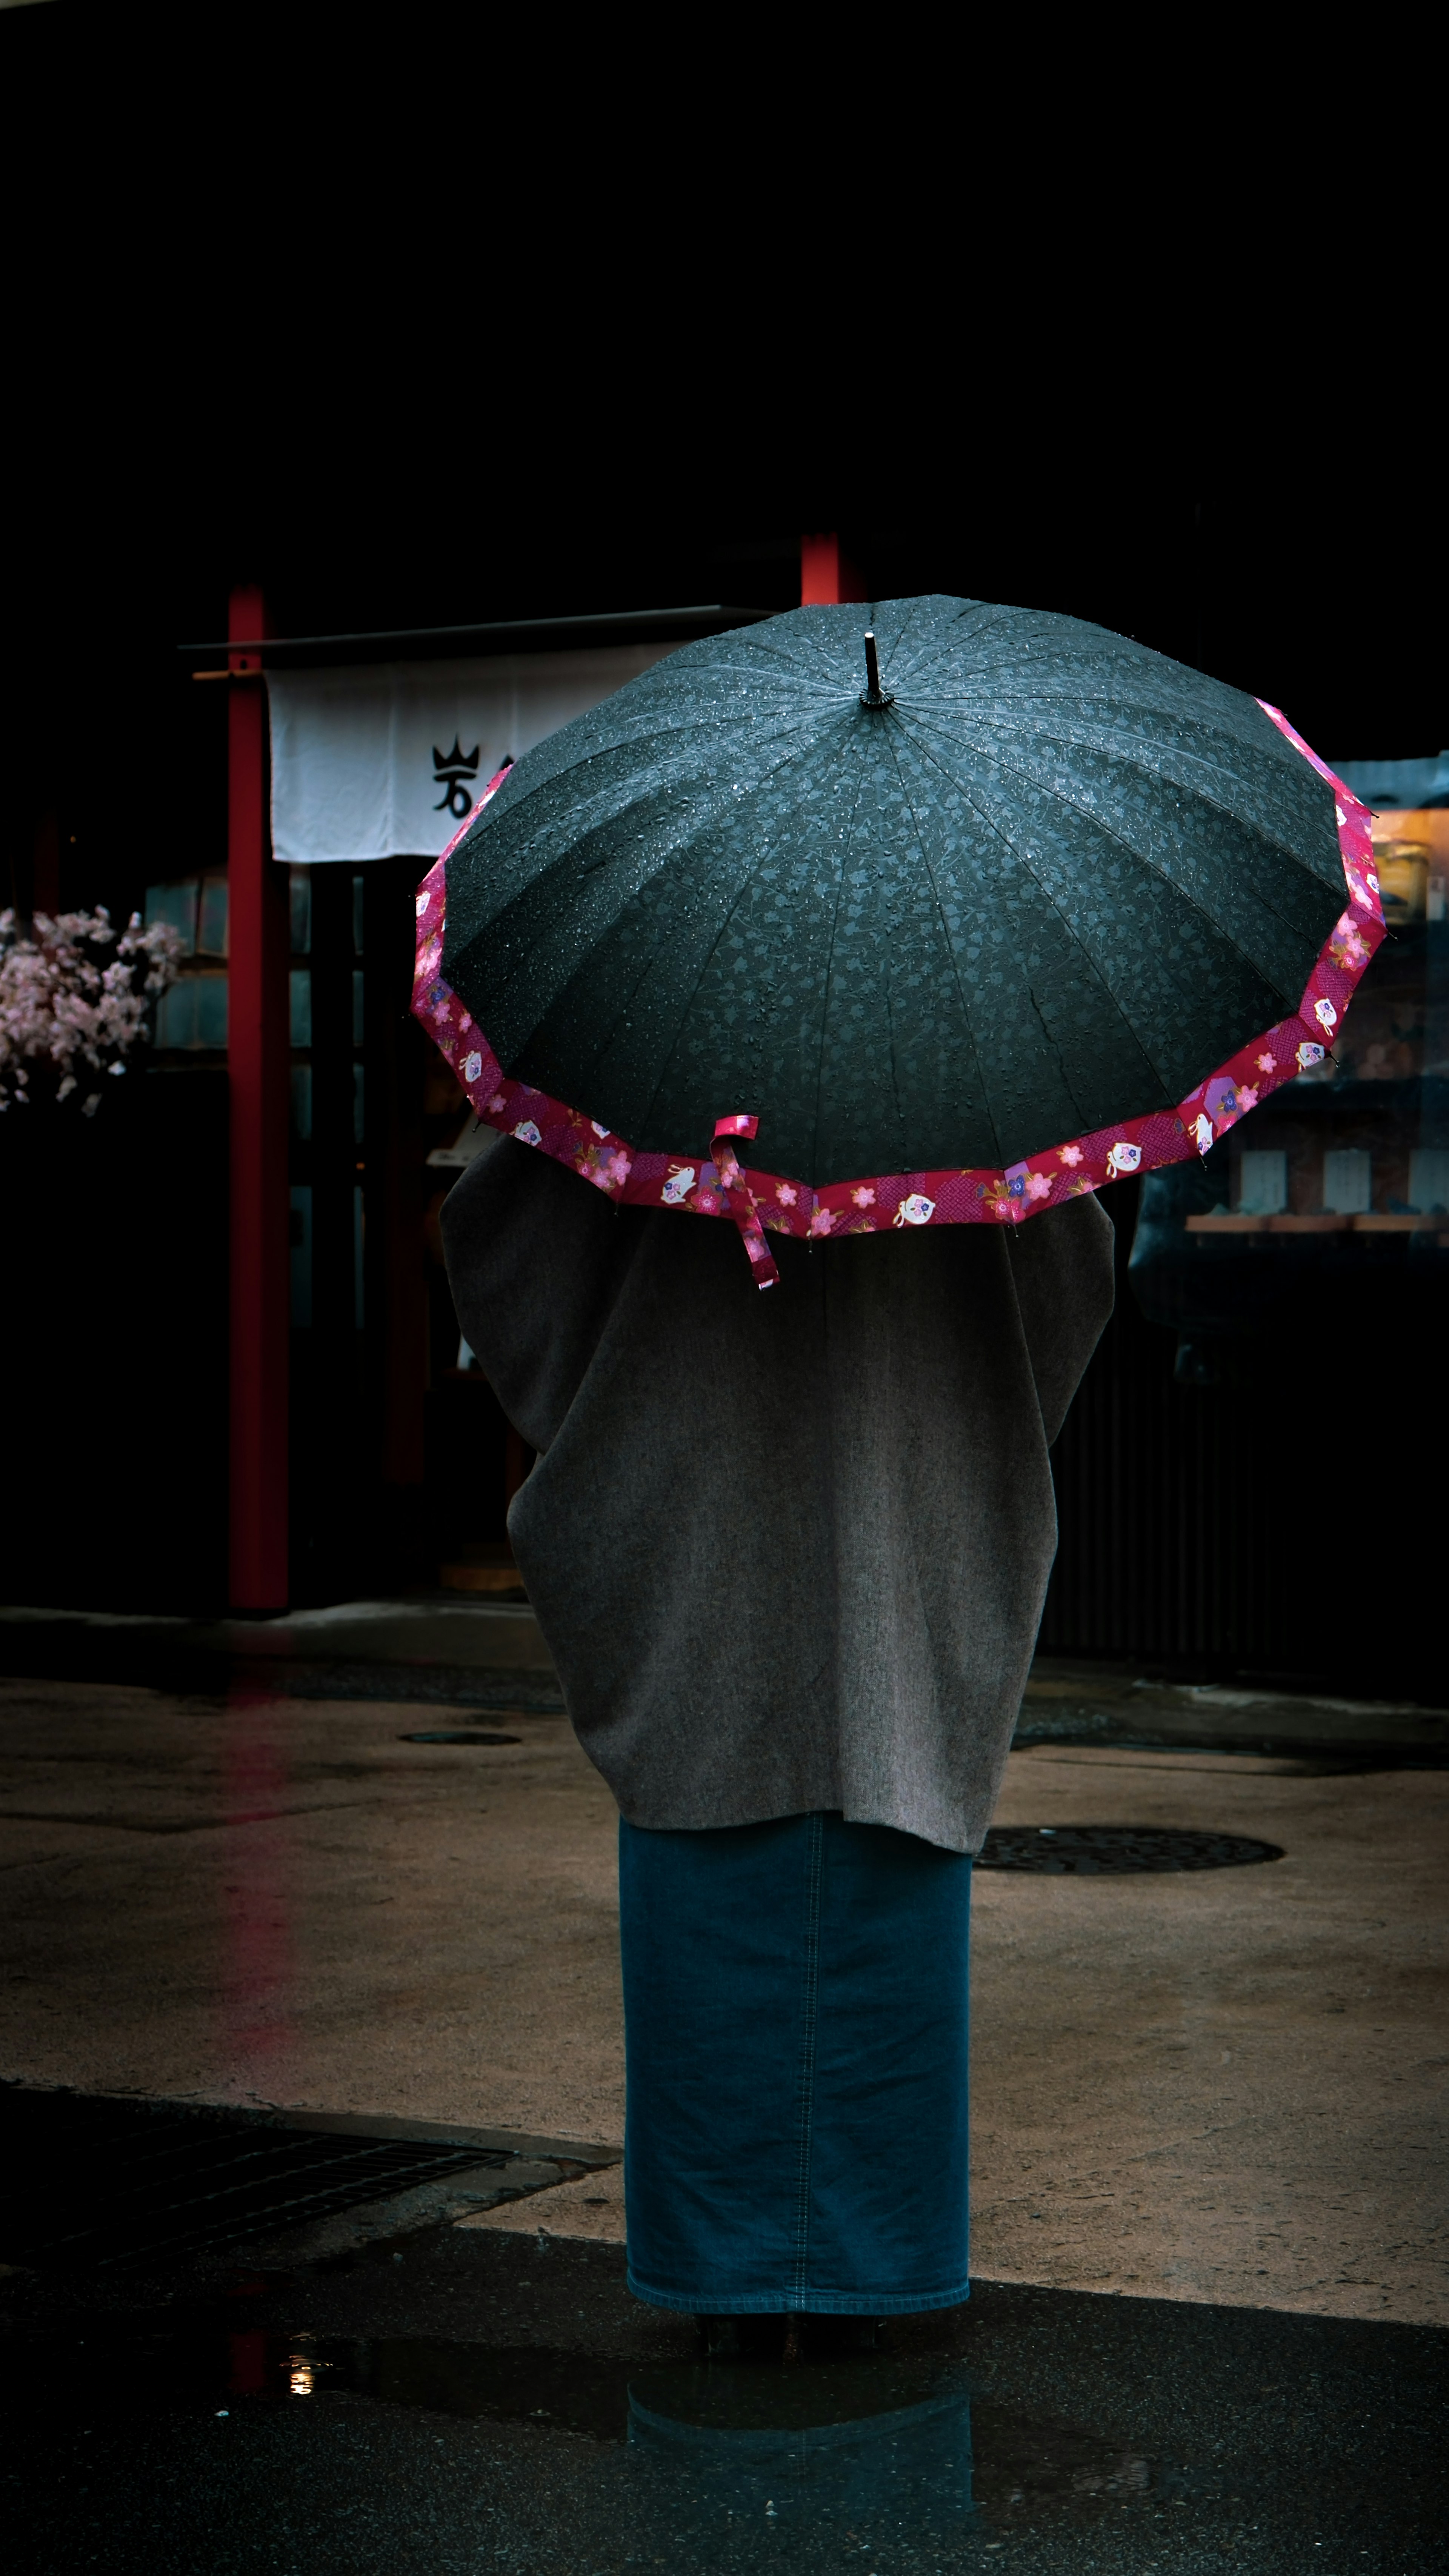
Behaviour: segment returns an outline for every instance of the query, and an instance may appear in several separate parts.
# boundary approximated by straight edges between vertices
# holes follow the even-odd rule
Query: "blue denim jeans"
[[[692,1832],[645,1831],[620,1820],[620,1885],[627,2066],[625,2178],[630,2286],[643,2301],[694,2313],[894,2314],[956,2305],[968,2296],[968,1992],[970,1860],[886,1827],[846,1823],[838,1813],[816,1813],[753,1826]]]

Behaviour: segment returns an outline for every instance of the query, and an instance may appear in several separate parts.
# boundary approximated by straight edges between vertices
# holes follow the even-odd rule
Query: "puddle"
[[[250,2411],[307,2403],[325,2415],[333,2398],[532,2429],[650,2465],[703,2508],[781,2520],[798,2511],[834,2524],[889,2519],[895,2532],[1021,2527],[1041,2516],[1090,2519],[1183,2487],[1181,2477],[1090,2433],[1034,2421],[973,2393],[960,2365],[929,2356],[880,2355],[819,2363],[640,2362],[534,2346],[499,2347],[432,2337],[344,2338],[225,2326],[215,2321],[89,2322],[85,2335],[44,2335],[21,2354],[9,2404],[80,2405],[86,2416],[183,2411],[242,2418]]]

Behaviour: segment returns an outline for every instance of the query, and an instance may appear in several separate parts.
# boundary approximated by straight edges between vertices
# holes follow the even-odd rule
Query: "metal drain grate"
[[[1232,1834],[1105,1826],[1038,1827],[1015,1826],[990,1828],[976,1868],[1017,1870],[1041,1874],[1119,1874],[1202,1870],[1274,1861],[1284,1856],[1279,1846]]]
[[[267,2115],[196,2110],[172,2104],[122,2103],[63,2094],[34,2094],[0,2089],[0,2134],[8,2185],[0,2235],[0,2255],[9,2262],[68,2270],[172,2260],[285,2229],[470,2168],[508,2166],[508,2155],[471,2146],[311,2133],[267,2120]]]

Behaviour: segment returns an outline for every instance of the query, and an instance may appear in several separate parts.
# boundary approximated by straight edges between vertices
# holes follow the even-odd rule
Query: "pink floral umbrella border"
[[[559,1160],[620,1204],[671,1208],[735,1221],[761,1289],[779,1279],[766,1232],[818,1239],[906,1226],[1019,1221],[1119,1179],[1205,1153],[1247,1112],[1283,1083],[1322,1062],[1359,981],[1386,932],[1372,854],[1370,812],[1310,749],[1278,709],[1259,700],[1272,722],[1333,788],[1348,902],[1319,955],[1296,1013],[1245,1044],[1172,1110],[1159,1109],[1056,1145],[1007,1168],[930,1170],[833,1183],[820,1188],[738,1163],[733,1140],[755,1137],[758,1119],[744,1112],[720,1117],[709,1153],[689,1156],[637,1151],[602,1124],[505,1074],[466,1006],[441,977],[448,860],[508,773],[498,772],[418,889],[416,969],[412,1008],[457,1076],[480,1121]]]

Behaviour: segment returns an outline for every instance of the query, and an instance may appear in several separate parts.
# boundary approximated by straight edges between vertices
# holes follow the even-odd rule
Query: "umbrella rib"
[[[503,920],[513,905],[525,897],[553,871],[566,872],[571,865],[577,838],[577,825],[560,819],[557,825],[558,848],[520,885],[514,888],[493,919],[490,928]],[[591,747],[524,792],[509,810],[510,816],[518,812],[530,795],[541,794],[562,780],[573,780],[595,760],[633,747],[626,737],[616,737],[613,741]],[[771,739],[773,743],[818,720],[817,712],[782,721]],[[590,831],[618,824],[633,802],[632,796],[588,826]],[[775,767],[783,766],[796,752],[787,745]],[[703,728],[692,721],[688,730],[691,736]],[[776,774],[773,768],[761,772],[764,779]],[[722,717],[712,720],[721,725],[731,720]]]
[[[802,668],[798,661],[782,653],[774,652],[770,657],[780,671],[789,675],[791,686],[803,691],[808,689],[838,705],[851,704],[851,693],[826,671],[815,673]],[[706,674],[742,678],[748,681],[758,680],[760,674],[751,665],[727,662],[695,666]],[[719,721],[738,724],[738,714],[731,711]]]
[[[973,742],[965,746],[995,760],[1011,775],[1040,792],[1050,793],[1069,810],[1082,816],[1145,870],[1163,882],[1211,928],[1251,970],[1265,982],[1270,981],[1262,968],[1237,938],[1221,924],[1189,887],[1183,886],[1161,864],[1139,850],[1105,817],[1092,811],[1070,795],[1059,795],[1056,790],[1042,790],[1042,782],[991,747]],[[934,752],[923,752],[961,792],[970,797],[970,791]],[[1259,899],[1274,920],[1292,935],[1296,935],[1293,924],[1265,897],[1260,895]],[[1042,884],[1043,895],[1060,913],[1060,907]],[[1043,884],[1034,869],[1030,869],[1034,883]],[[1229,814],[1231,809],[1218,805],[1216,810]],[[981,811],[972,798],[973,810]],[[1015,842],[1009,844],[1015,850]]]
[[[657,718],[649,712],[636,719],[634,729],[621,730],[606,741],[595,741],[541,779],[524,784],[522,795],[515,795],[507,811],[516,812],[532,795],[539,794],[612,754],[638,748],[640,740],[660,739]],[[726,728],[739,729],[739,718],[736,712],[717,713],[708,709],[694,709],[677,727],[669,729],[664,739],[679,742]],[[817,711],[812,710],[797,717],[782,713],[776,719],[778,732],[789,733],[817,719]]]
[[[902,772],[898,750],[892,741],[891,752],[903,794],[908,802],[920,845],[962,1010],[987,1116],[998,1153],[1003,1151],[979,1044],[973,1024],[970,1006],[930,858],[927,852],[926,837],[920,826],[918,811],[909,785]],[[887,1007],[889,1011],[889,993],[887,988]]]
[[[1035,619],[1053,631],[1025,632],[1013,648],[1013,660],[1035,660],[1054,646],[1059,629],[1067,627],[1082,631],[1085,622],[1071,618],[1060,612],[1036,612],[1013,607],[1006,603],[972,602],[964,605],[981,611],[980,629],[989,630],[1001,619]],[[922,669],[928,669],[950,652],[954,644],[959,644],[959,637],[948,635]],[[1107,630],[1087,626],[1085,631],[1097,633],[1110,643],[1120,644],[1124,640]],[[963,621],[959,614],[950,623],[958,629]]]
[[[810,1162],[812,1173],[818,1173],[820,1165],[819,1131],[824,1087],[824,1065],[833,963],[849,858],[853,844],[860,797],[859,783],[852,807],[846,847],[840,862],[835,905],[825,963],[822,993],[822,1014],[817,1062],[816,1103],[813,1125]],[[811,1181],[812,1188],[818,1188],[818,1181]]]
[[[918,664],[912,664],[909,671],[899,673],[903,685],[908,678],[913,687],[917,677],[930,670],[954,649],[960,649],[961,638],[957,635],[944,637]],[[990,628],[996,620],[1014,613],[1000,604],[983,602],[971,604],[982,612],[980,623],[982,628]],[[962,621],[959,615],[951,621],[953,627],[959,627]]]
[[[1080,954],[1090,974],[1105,993],[1132,1044],[1163,1091],[1165,1100],[1170,1086],[1142,1040],[1105,974],[1091,957],[1057,901],[1031,864],[1029,853],[1023,852],[1013,838],[989,813],[984,812],[972,794],[928,748],[917,747],[922,758],[929,759],[960,792],[985,826],[1013,852],[1039,891],[1045,903],[1055,913],[1074,949]],[[1075,1092],[1058,1044],[1052,1040],[1065,1087],[1075,1100]]]
[[[622,1016],[627,1011],[654,962],[659,938],[668,935],[662,927],[649,953],[637,969],[626,996],[620,999],[604,1037],[593,1051],[590,1063],[596,1065],[612,1043]],[[545,866],[520,889],[498,913],[490,927],[496,930],[506,919],[514,904],[524,900],[552,874],[567,875],[573,853],[567,846],[546,862]],[[799,747],[788,749],[755,783],[766,784],[792,759],[800,757]],[[713,827],[718,817],[710,816],[701,821],[696,830],[690,830],[676,848],[676,855]],[[642,892],[642,883],[656,879],[670,858],[668,852],[626,900],[622,910]],[[572,977],[548,999],[547,1010],[555,1008],[573,981]],[[563,776],[586,765],[591,753],[557,775]],[[616,928],[621,915],[616,911],[605,926],[606,931]],[[789,729],[794,732],[811,719],[803,717]],[[621,818],[616,813],[605,819],[616,824]]]
[[[797,634],[791,638],[788,646],[769,640],[762,627],[745,631],[750,640],[746,646],[747,660],[742,664],[731,658],[709,656],[687,666],[691,671],[703,672],[718,669],[748,672],[764,655],[798,674],[814,663],[826,676],[823,683],[838,695],[841,686],[838,669],[825,642]]]
[[[1188,889],[1178,885],[1157,862],[1139,852],[1107,823],[1072,796],[1066,795],[1059,799],[1073,811],[1086,814],[1091,821],[1097,823],[1145,866],[1158,874],[1198,910],[1204,909]],[[1210,790],[1184,786],[1184,791],[1233,823],[1241,820],[1221,796]],[[1132,768],[1148,780],[1161,784],[1162,772],[1151,768],[1145,760],[1135,756],[1130,750],[1113,751],[1108,756]],[[1043,782],[1031,778],[1031,773],[1017,766],[1008,755],[1004,755],[991,746],[974,742],[968,747],[983,752],[984,756],[1000,759],[1003,767],[1010,769],[1013,775],[1023,778],[1038,789]],[[1067,752],[1082,747],[1080,741],[1069,733],[1059,734],[1048,732],[1043,737],[1055,747]],[[1291,845],[1274,835],[1269,835],[1270,845],[1292,864],[1302,867],[1303,863]],[[1259,900],[1274,919],[1291,932],[1295,927],[1267,896],[1260,893]],[[1019,732],[1021,728],[1006,720],[1002,729],[1009,733]],[[921,715],[913,705],[908,713],[918,723]],[[1306,870],[1316,884],[1327,884],[1310,870]],[[1058,791],[1052,789],[1047,791],[1055,796]],[[1101,749],[1100,745],[1086,747]],[[1172,781],[1175,786],[1184,782]]]
[[[670,1062],[716,952],[744,896],[755,883],[764,853],[759,853],[750,871],[738,886],[701,962],[693,984],[677,1018],[674,1032],[668,1047],[660,1052],[661,1071],[653,1086],[640,1123],[642,1133],[650,1126],[663,1079],[663,1070]],[[783,759],[767,774],[772,782],[790,762]],[[797,759],[804,756],[803,747],[790,756]],[[767,781],[757,779],[754,792]]]

